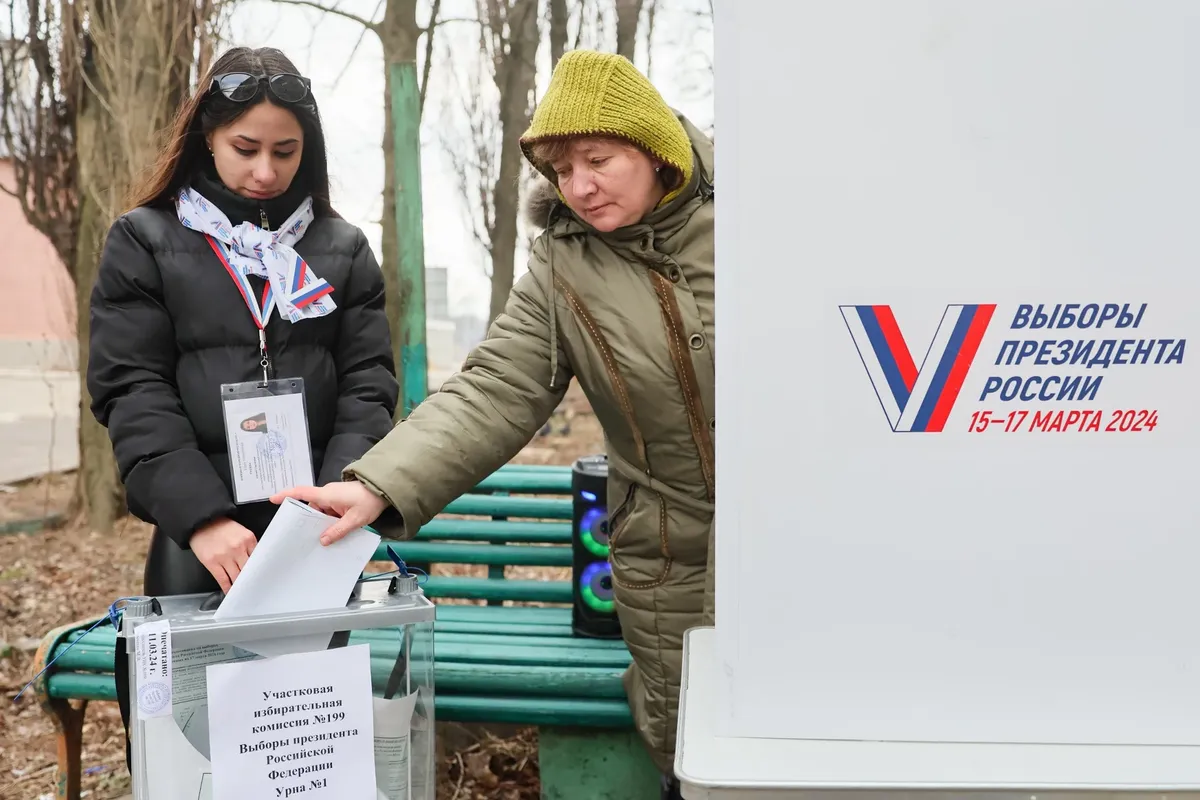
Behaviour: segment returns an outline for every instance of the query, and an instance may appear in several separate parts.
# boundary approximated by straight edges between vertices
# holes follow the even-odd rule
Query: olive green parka
[[[456,374],[347,471],[400,510],[409,536],[480,480],[510,460],[536,434],[560,402],[571,378],[578,380],[604,429],[609,463],[610,554],[617,611],[633,663],[624,680],[636,725],[661,771],[672,771],[681,672],[682,636],[689,627],[712,623],[714,470],[714,248],[713,147],[708,137],[679,115],[692,144],[696,169],[683,191],[635,225],[602,234],[584,223],[559,201],[550,183],[543,185],[550,203],[532,204],[546,228],[532,245],[528,272],[515,283],[505,309]]]

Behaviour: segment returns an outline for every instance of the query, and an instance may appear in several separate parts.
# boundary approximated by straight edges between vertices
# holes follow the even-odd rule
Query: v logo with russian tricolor
[[[952,409],[995,309],[995,304],[958,304],[947,306],[920,369],[916,365],[889,305],[858,305],[838,306],[893,432],[941,432]]]

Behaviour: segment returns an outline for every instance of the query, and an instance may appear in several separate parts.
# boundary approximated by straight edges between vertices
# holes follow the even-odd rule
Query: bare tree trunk
[[[634,62],[636,47],[637,35],[643,0],[616,0],[616,52]]]
[[[89,287],[95,282],[99,251],[107,229],[98,203],[85,195],[81,201],[79,225],[79,244],[74,272],[81,281],[77,290],[77,335],[79,351],[80,406],[78,436],[80,460],[76,488],[76,509],[84,514],[91,529],[106,533],[123,514],[124,495],[107,431],[96,421],[90,410],[90,397],[86,384],[89,349],[90,320],[89,315]],[[84,111],[80,133],[94,127],[96,113]]]
[[[416,60],[418,39],[421,33],[416,16],[416,0],[388,0],[383,19],[377,29],[383,53],[385,85],[384,92],[384,126],[382,144],[384,156],[384,182],[382,194],[381,255],[387,295],[387,315],[392,339],[395,365],[398,379],[403,381],[401,350],[404,338],[403,325],[404,314],[410,300],[411,287],[402,286],[398,273],[399,255],[399,237],[405,233],[397,230],[396,211],[396,186],[394,141],[395,131],[392,116],[392,85],[391,64]],[[403,402],[397,405],[396,418],[404,415]],[[401,398],[405,389],[401,384]]]
[[[569,8],[566,0],[549,0],[549,38],[551,62],[551,71],[556,66],[566,49],[568,38]]]
[[[654,48],[654,38],[655,19],[657,7],[657,0],[648,0],[647,10],[646,31],[647,48],[646,65],[646,75],[647,79],[652,81],[652,69]]]
[[[495,216],[492,234],[492,275],[489,320],[494,320],[503,310],[514,282],[520,191],[520,179],[523,157],[518,140],[530,123],[536,79],[536,54],[539,42],[537,22],[537,0],[514,0],[508,11],[508,46],[496,75],[499,92],[501,134],[499,171],[493,190]]]
[[[90,55],[83,68],[87,87],[78,122],[80,213],[74,273],[78,305],[77,332],[80,348],[81,407],[79,436],[80,464],[77,500],[92,530],[108,531],[123,513],[124,495],[107,433],[92,417],[86,383],[89,335],[88,304],[107,230],[122,210],[122,200],[143,169],[152,162],[162,134],[189,88],[197,28],[206,21],[199,14],[213,12],[212,4],[169,0],[87,0]]]

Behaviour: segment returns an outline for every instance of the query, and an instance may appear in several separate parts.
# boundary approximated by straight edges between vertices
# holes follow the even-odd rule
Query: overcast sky
[[[236,9],[227,35],[233,44],[280,47],[311,80],[326,128],[334,204],[343,215],[366,231],[378,257],[380,198],[383,182],[382,129],[383,65],[379,41],[370,33],[358,43],[362,29],[355,22],[313,10],[261,0],[243,0]],[[442,141],[460,139],[470,134],[456,111],[459,91],[454,73],[468,69],[477,49],[477,26],[454,21],[437,29],[433,72],[422,123],[425,252],[427,265],[449,267],[451,312],[486,316],[489,288],[483,252],[473,238],[456,177],[448,166]],[[708,0],[658,0],[650,76],[667,100],[706,130],[714,122],[711,80],[705,64],[710,63],[713,45],[710,24],[695,13],[708,7]],[[371,17],[380,0],[323,0],[360,16]],[[443,18],[472,17],[474,0],[442,0]],[[545,43],[540,54],[539,98],[548,78],[549,58]],[[636,64],[645,72],[646,42],[640,42]],[[428,17],[428,2],[421,2],[417,13],[423,23]],[[610,23],[604,49],[614,49]],[[447,57],[455,59],[457,70],[448,69]],[[525,270],[519,259],[517,274]]]

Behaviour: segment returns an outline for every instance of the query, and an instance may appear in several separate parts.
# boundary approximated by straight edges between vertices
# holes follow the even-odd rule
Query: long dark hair
[[[331,206],[325,140],[317,106],[311,93],[298,103],[282,104],[267,91],[262,91],[249,102],[240,103],[229,100],[222,93],[210,91],[214,75],[241,72],[268,76],[281,73],[299,74],[294,64],[278,49],[237,47],[222,54],[201,80],[195,93],[178,111],[165,144],[145,178],[130,191],[127,209],[145,206],[172,207],[178,193],[200,169],[211,164],[212,159],[206,144],[206,134],[231,123],[259,102],[270,101],[294,113],[305,133],[301,162],[292,184],[299,182],[312,197],[316,216],[338,216]]]

